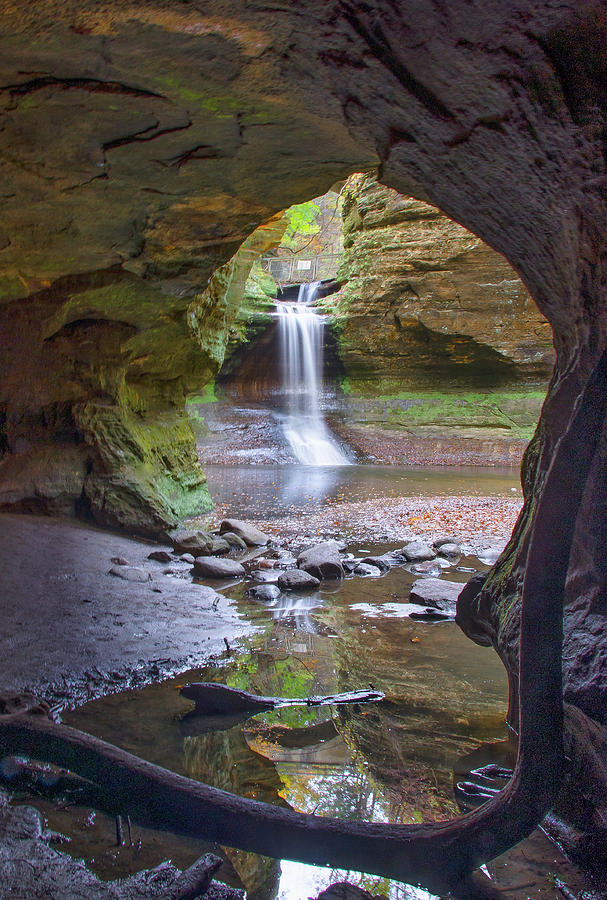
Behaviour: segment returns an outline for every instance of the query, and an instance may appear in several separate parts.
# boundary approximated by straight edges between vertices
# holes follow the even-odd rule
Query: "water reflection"
[[[218,504],[232,504],[237,496],[238,517],[280,515],[317,510],[329,500],[336,499],[359,501],[383,497],[400,497],[431,493],[455,496],[513,496],[520,491],[520,478],[516,469],[504,467],[452,467],[439,469],[360,465],[354,466],[307,466],[285,465],[236,466],[204,465],[211,497]]]
[[[271,605],[248,600],[241,584],[231,592],[242,614],[259,626],[259,632],[230,657],[169,682],[134,693],[108,697],[66,715],[66,721],[171,769],[241,795],[319,815],[410,823],[451,818],[459,813],[453,784],[481,761],[503,760],[511,757],[504,721],[507,699],[506,676],[495,653],[470,643],[451,621],[432,626],[401,616],[414,575],[398,567],[379,579],[349,578],[309,595],[284,594]],[[298,900],[315,896],[330,883],[347,878],[392,900],[431,900],[428,892],[384,879],[259,857],[225,848],[230,867],[219,875],[239,880],[255,900]],[[343,707],[287,707],[259,714],[224,730],[196,729],[195,720],[186,715],[191,705],[178,694],[178,685],[188,681],[218,681],[256,694],[302,698],[372,687],[387,694],[381,703]],[[532,866],[518,855],[516,864],[491,863],[514,900],[532,895],[509,888],[535,877],[533,896],[547,900],[555,895],[537,874],[546,871],[552,848],[535,849]],[[467,580],[468,573],[448,571],[449,580]],[[478,569],[478,560],[463,558],[464,567]],[[487,743],[492,748],[489,757],[482,748]]]

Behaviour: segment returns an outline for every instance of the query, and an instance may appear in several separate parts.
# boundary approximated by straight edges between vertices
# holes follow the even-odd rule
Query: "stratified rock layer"
[[[445,391],[460,389],[487,391],[508,385],[520,389],[524,385],[545,386],[552,370],[554,355],[550,325],[539,312],[524,285],[508,263],[474,235],[430,205],[402,195],[378,183],[373,175],[357,175],[349,179],[343,192],[344,257],[338,278],[343,286],[328,302],[336,302],[335,317],[342,360],[351,391],[372,396],[410,389]]]

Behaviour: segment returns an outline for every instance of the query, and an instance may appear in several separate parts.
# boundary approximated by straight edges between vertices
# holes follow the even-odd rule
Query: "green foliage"
[[[320,226],[316,220],[321,208],[313,200],[289,207],[285,212],[288,223],[280,246],[296,251],[300,248],[305,239],[319,232]]]

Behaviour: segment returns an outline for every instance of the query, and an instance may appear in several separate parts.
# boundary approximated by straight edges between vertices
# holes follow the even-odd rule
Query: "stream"
[[[255,626],[255,633],[204,667],[141,690],[110,695],[63,714],[64,721],[174,771],[241,795],[311,813],[372,821],[414,823],[453,818],[470,807],[456,785],[471,779],[470,772],[491,762],[511,769],[517,749],[506,727],[507,679],[498,655],[469,641],[452,621],[416,621],[408,617],[410,586],[419,576],[398,565],[381,577],[346,576],[342,582],[324,582],[314,593],[283,593],[271,603],[254,602],[244,595],[249,582],[212,582],[213,586],[237,603],[239,613]],[[359,496],[400,496],[419,492],[422,479],[425,489],[506,497],[518,483],[514,471],[450,472],[435,480],[432,473],[357,467],[323,471],[324,481],[318,471],[293,467],[209,468],[209,485],[218,504],[238,494],[243,517],[269,511],[281,518],[273,497],[280,495],[283,515],[297,505],[322,504],[333,491]],[[116,847],[114,820],[86,808],[56,806],[36,800],[52,828],[70,836],[70,843],[60,848],[82,858],[102,878],[118,878],[168,859],[183,869],[215,845],[132,826],[131,843]],[[216,877],[232,886],[244,887],[253,900],[301,900],[316,896],[331,883],[345,879],[392,900],[431,900],[431,895],[420,888],[354,872],[348,873],[221,848],[226,861]],[[196,719],[184,717],[193,704],[179,695],[179,687],[190,681],[215,681],[258,694],[303,698],[371,687],[386,694],[383,702],[339,707],[288,707],[258,714],[241,724],[208,733],[198,733]],[[580,877],[539,829],[528,840],[487,866],[487,873],[515,900],[559,897],[551,875],[556,872],[575,891],[583,887]],[[463,583],[486,567],[476,556],[462,556],[443,569],[442,577]],[[346,549],[357,557],[382,553],[403,544],[355,542]],[[490,786],[501,787],[504,781],[484,779]]]

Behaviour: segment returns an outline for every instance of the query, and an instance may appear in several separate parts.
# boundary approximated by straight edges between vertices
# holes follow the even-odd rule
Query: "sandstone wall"
[[[554,361],[551,327],[538,309],[520,279],[505,260],[474,235],[430,205],[398,194],[369,175],[352,175],[343,190],[344,259],[337,279],[344,285],[330,300],[337,301],[334,313],[342,360],[352,393],[372,396],[402,390],[440,391],[543,387],[547,384]]]

